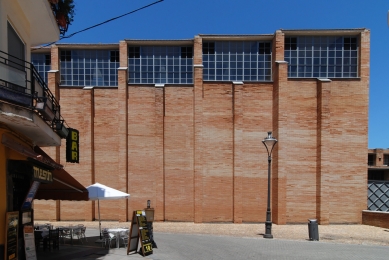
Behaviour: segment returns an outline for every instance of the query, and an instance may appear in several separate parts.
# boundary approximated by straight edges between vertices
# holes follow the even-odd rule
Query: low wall
[[[389,212],[375,211],[364,210],[362,213],[362,224],[380,227],[385,228],[389,228]]]

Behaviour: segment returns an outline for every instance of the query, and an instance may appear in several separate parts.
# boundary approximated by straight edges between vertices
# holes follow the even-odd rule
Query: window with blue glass
[[[193,84],[193,46],[129,46],[128,53],[129,83],[136,84],[136,83],[143,84]]]
[[[270,41],[226,41],[206,42],[203,42],[203,79],[211,81],[271,81],[271,71],[272,49]]]
[[[60,63],[61,85],[70,86],[118,86],[118,75],[117,70],[119,67],[119,50],[62,50],[60,54]]]
[[[51,58],[50,54],[36,53],[32,53],[31,55],[31,59],[32,63],[37,71],[45,82],[48,83],[48,73],[47,73],[51,68]]]
[[[293,78],[353,78],[358,77],[358,68],[359,46],[357,37],[315,36],[301,36],[297,37],[285,37],[285,59],[288,63],[288,77]]]

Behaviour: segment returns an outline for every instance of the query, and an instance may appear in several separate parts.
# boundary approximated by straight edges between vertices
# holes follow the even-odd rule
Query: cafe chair
[[[63,244],[65,244],[65,239],[67,238],[71,239],[71,233],[69,229],[67,228],[61,227],[59,229],[59,233],[60,239],[61,239]]]
[[[105,228],[102,233],[103,233],[103,241],[104,247],[106,247],[108,243],[109,248],[111,248],[111,245],[112,241],[115,241],[116,244],[116,236],[115,236],[107,231]]]
[[[60,250],[59,249],[60,236],[59,238],[60,232],[58,227],[57,229],[53,229],[49,230],[49,235],[47,239],[47,243],[49,248],[49,251],[51,251],[51,248]]]
[[[41,232],[37,230],[35,231],[34,232],[35,244],[36,250],[39,250],[40,246],[41,244],[43,249],[44,247],[44,243],[42,235],[42,232]]]
[[[81,228],[81,239],[84,238],[86,242],[88,241],[85,233],[86,231],[86,227],[84,226],[82,227]]]
[[[82,240],[81,237],[82,239],[82,234],[81,227],[79,228],[77,228],[73,230],[73,237],[76,236],[79,241],[83,244]]]
[[[125,230],[127,231],[121,231],[120,234],[120,239],[119,244],[121,240],[122,242],[123,240],[123,244],[126,248],[127,247],[129,238],[129,230]]]

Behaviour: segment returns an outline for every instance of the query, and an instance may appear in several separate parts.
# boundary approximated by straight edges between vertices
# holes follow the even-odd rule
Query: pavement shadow
[[[58,260],[81,259],[89,259],[94,256],[103,256],[109,254],[109,251],[114,249],[113,248],[109,249],[110,248],[105,247],[101,241],[99,236],[92,236],[82,239],[73,239],[73,245],[70,239],[65,239],[64,243],[60,243],[59,249],[44,250],[41,248],[37,248],[36,253],[37,259],[42,260]],[[119,248],[125,250],[127,248]]]

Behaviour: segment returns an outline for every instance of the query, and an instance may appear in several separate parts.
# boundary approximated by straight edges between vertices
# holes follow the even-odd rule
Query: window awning
[[[40,148],[36,146],[32,149],[21,143],[11,136],[3,133],[1,142],[5,146],[27,157],[30,162],[47,167],[52,171],[53,179],[53,183],[41,183],[35,196],[35,199],[56,200],[89,200],[88,194],[88,190],[65,170],[64,170],[62,165],[57,163]]]
[[[52,171],[53,175],[53,182],[48,184],[42,182],[35,197],[35,199],[56,200],[89,200],[88,190],[73,177],[65,170],[61,167],[62,168],[57,168]],[[47,160],[51,160],[53,164],[55,163],[42,149],[37,146],[33,150]]]
[[[75,179],[67,172],[63,169],[55,169],[52,171],[53,175],[53,182],[49,184],[41,183],[34,199],[57,200],[85,200],[85,201],[89,200],[88,192],[86,188]]]

